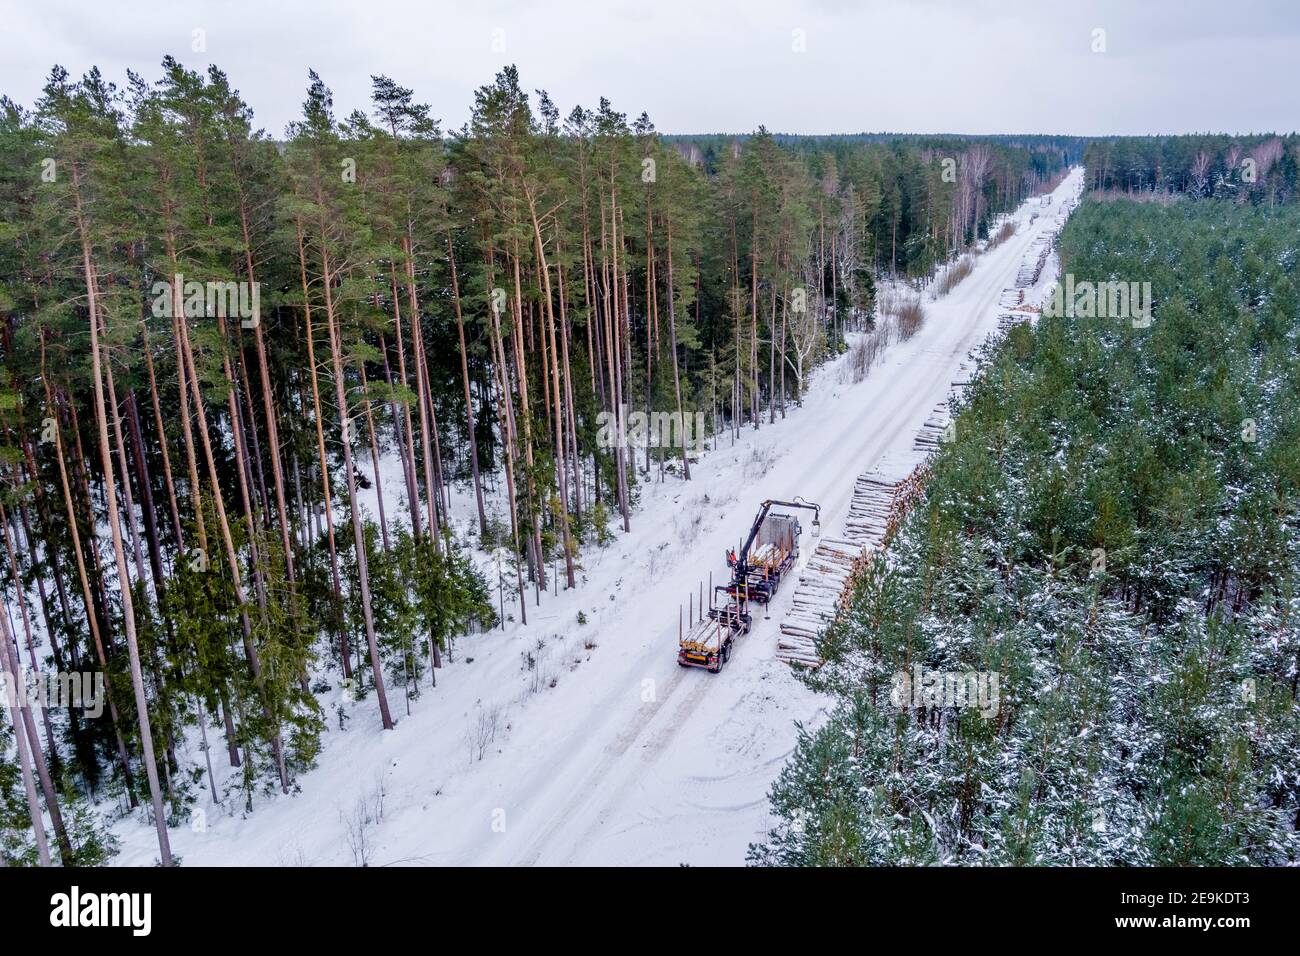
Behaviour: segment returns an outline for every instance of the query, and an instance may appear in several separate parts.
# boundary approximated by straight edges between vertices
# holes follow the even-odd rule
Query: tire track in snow
[[[773,655],[781,610],[789,603],[793,589],[787,586],[771,608],[771,622],[758,618],[720,676],[678,668],[672,654],[672,627],[663,629],[632,656],[619,681],[591,711],[592,720],[576,730],[600,740],[599,730],[627,711],[618,702],[639,687],[641,675],[655,679],[658,699],[637,708],[610,743],[565,749],[527,778],[520,803],[526,807],[511,825],[528,833],[522,849],[512,841],[487,855],[494,860],[524,864],[584,862],[600,836],[614,830],[622,835],[643,825],[654,831],[654,817],[610,828],[636,786],[656,779],[656,768],[685,731],[714,730],[717,725],[697,719],[705,702],[731,712],[755,690],[754,680]],[[867,470],[916,431],[939,399],[946,397],[960,361],[995,328],[998,297],[1014,280],[1016,271],[1037,236],[1052,223],[1074,177],[1070,177],[1031,226],[981,260],[974,273],[945,300],[927,304],[927,322],[942,326],[896,347],[867,377],[866,395],[885,389],[879,404],[865,404],[847,423],[848,433],[798,432],[768,473],[745,492],[755,500],[798,494],[823,503],[822,524],[835,529],[848,511],[853,477]],[[659,614],[672,603],[661,601],[680,584],[671,576],[619,615],[632,622],[642,613]],[[755,805],[755,801],[730,801],[714,807],[692,796],[687,776],[677,781],[673,792],[678,805],[708,815]],[[698,567],[711,567],[720,528],[681,550],[680,564],[703,558]],[[721,786],[780,760],[766,760],[713,777],[698,790]],[[578,781],[566,770],[594,749],[599,756]],[[691,840],[659,839],[658,851],[692,847]],[[857,386],[825,386],[848,394],[839,401],[853,401]],[[746,520],[749,512],[743,504],[734,507]]]

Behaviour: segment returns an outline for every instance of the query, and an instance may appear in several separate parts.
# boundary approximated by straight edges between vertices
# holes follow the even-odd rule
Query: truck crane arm
[[[739,574],[749,569],[748,560],[750,549],[762,526],[765,519],[772,506],[779,506],[808,509],[814,512],[812,524],[812,529],[814,536],[818,536],[820,532],[820,505],[813,503],[807,502],[797,496],[795,501],[765,500],[762,504],[760,510],[755,519],[748,537],[739,551],[736,555],[735,565]]]

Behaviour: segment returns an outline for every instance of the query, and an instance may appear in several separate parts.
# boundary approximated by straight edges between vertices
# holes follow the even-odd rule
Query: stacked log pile
[[[936,404],[914,439],[910,461],[886,463],[856,479],[842,539],[822,539],[800,575],[790,609],[781,624],[776,657],[789,662],[817,668],[821,663],[815,646],[818,638],[850,598],[860,580],[883,554],[924,491],[930,468],[929,458],[943,440],[951,419],[951,410],[973,381],[988,352],[1013,326],[1029,320],[1038,310],[1025,302],[1025,290],[1036,284],[1052,250],[1059,226],[1044,231],[1034,242],[1020,270],[1014,288],[1001,292],[997,332],[969,354],[952,381],[950,398]],[[1074,205],[1066,203],[1058,222],[1063,223]]]
[[[815,667],[821,663],[815,648],[817,637],[835,617],[858,582],[896,534],[907,514],[923,491],[929,465],[922,460],[902,479],[890,480],[877,471],[858,476],[843,539],[823,539],[801,572],[790,609],[782,621],[778,637],[777,658],[787,661]]]
[[[928,454],[936,450],[942,440],[950,422],[949,403],[946,399],[936,405],[915,437],[913,445],[914,450]]]
[[[962,399],[966,391],[973,382],[978,373],[980,362],[977,350],[973,349],[962,362],[959,366],[955,376],[950,383],[950,393],[949,404],[950,408]]]
[[[885,478],[876,473],[867,473],[856,478],[853,496],[845,523],[845,535],[869,545],[877,542],[883,537],[891,511],[896,483]]]
[[[927,459],[917,464],[907,476],[894,484],[889,513],[881,538],[875,545],[877,552],[886,550],[901,527],[903,522],[924,493],[925,488],[930,472],[930,465]]]
[[[1015,283],[1016,289],[1025,289],[1033,286],[1038,280],[1050,254],[1055,236],[1055,230],[1044,230],[1034,241],[1018,272]]]
[[[1005,335],[1015,326],[1023,323],[1028,320],[1030,313],[1027,311],[1014,311],[1014,312],[1000,314],[998,320],[998,331],[999,335]]]
[[[870,560],[871,553],[858,543],[836,539],[822,539],[800,575],[792,601],[792,605],[782,621],[778,638],[777,657],[788,662],[816,666],[821,663],[816,650],[816,639],[839,611],[842,599],[850,582],[863,563]]]

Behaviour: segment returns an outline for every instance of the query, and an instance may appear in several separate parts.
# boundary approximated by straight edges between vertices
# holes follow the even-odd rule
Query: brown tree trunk
[[[331,269],[328,249],[321,247],[322,283],[329,340],[335,383],[336,396],[342,427],[342,441],[350,510],[364,623],[375,688],[383,727],[387,730],[394,726],[389,710],[381,661],[374,627],[366,545],[356,491],[356,474],[354,469],[351,442],[351,420],[348,408],[341,351],[337,329],[332,287],[334,274]],[[320,224],[322,238],[328,233],[323,220]]]
[[[190,415],[188,376],[186,365],[181,356],[184,351],[182,325],[184,321],[184,311],[181,284],[177,269],[174,244],[169,236],[166,242],[168,255],[173,271],[172,291],[173,311],[173,336],[177,356],[176,360],[183,442],[186,455],[191,502],[199,541],[199,548],[206,559],[209,549],[202,500],[202,492],[198,474],[197,458]]]
[[[408,448],[404,439],[402,425],[402,414],[399,410],[399,403],[391,397],[388,403],[390,417],[393,424],[394,437],[403,473],[403,479],[408,505],[413,518],[418,509],[418,496],[416,492],[413,461],[408,458]],[[379,342],[385,382],[392,396],[394,385],[388,354],[388,349],[385,336],[380,332]],[[403,402],[402,408],[407,409]]]
[[[492,318],[494,363],[498,376],[498,414],[506,457],[506,479],[511,518],[512,539],[517,563],[520,546],[520,539],[516,489],[514,476],[516,447],[514,434],[513,411],[510,395],[508,369],[506,362],[498,309],[493,302],[490,311]],[[521,623],[527,625],[526,604],[524,597],[522,576],[517,567],[516,572],[518,590],[520,599]],[[491,289],[491,276],[489,272],[489,289]]]
[[[122,483],[121,487],[124,507],[127,513],[127,529],[132,548],[137,577],[142,587],[147,589],[147,576],[144,569],[143,553],[135,510],[128,465],[113,371],[111,353],[105,345],[104,371],[107,384],[109,407],[114,440],[117,446],[118,465],[122,474]],[[106,330],[101,319],[100,334],[106,336]],[[139,478],[143,480],[143,473]]]
[[[630,522],[625,451],[625,419],[623,403],[622,378],[619,366],[621,350],[619,339],[617,243],[617,228],[614,220],[616,204],[615,195],[611,187],[610,231],[608,251],[606,247],[606,229],[604,219],[604,205],[602,201],[602,267],[604,274],[605,333],[611,404],[616,423],[618,442],[615,454],[618,485],[618,500],[625,532],[630,532]]]
[[[178,549],[184,551],[184,540],[173,476],[170,455],[167,446],[167,439],[161,407],[148,331],[147,322],[142,322],[143,348],[150,386],[150,396],[163,464],[165,484],[168,494],[169,507]]]
[[[66,459],[54,396],[48,376],[44,374],[44,338],[42,332],[42,378],[45,383],[46,396],[54,425],[55,457],[59,470],[67,519],[88,623],[100,668],[107,672],[108,666],[103,635],[100,629],[98,610],[92,595],[66,464]],[[115,701],[108,684],[105,683],[105,695],[114,729],[116,747],[130,806],[134,809],[138,804],[129,758],[121,730],[119,716]]]
[[[141,509],[144,517],[146,537],[149,547],[150,563],[156,590],[164,586],[166,578],[162,559],[153,494],[144,449],[143,438],[134,391],[128,392],[126,401],[128,430],[141,492]]]
[[[513,264],[514,306],[514,325],[512,340],[520,402],[520,415],[523,425],[526,489],[532,529],[531,546],[534,562],[536,591],[539,604],[540,592],[548,587],[541,538],[541,507],[538,501],[533,472],[534,461],[527,372],[524,356],[522,293],[519,255],[517,245],[511,258]]]
[[[438,498],[435,493],[434,464],[427,402],[426,398],[428,387],[424,372],[421,323],[419,317],[412,244],[409,237],[403,237],[407,281],[408,303],[413,350],[412,359],[415,364],[417,402],[419,406],[425,489],[428,512],[428,526],[435,553],[440,549],[439,537]]]
[[[25,733],[31,745],[31,756],[55,833],[64,865],[71,865],[73,851],[63,820],[49,769],[43,754],[39,735],[29,704],[20,703],[13,709],[21,714],[24,727],[19,728],[15,717],[16,737]],[[3,526],[6,549],[28,650],[33,659],[33,669],[38,668],[34,657],[34,644],[13,541],[5,509],[0,504],[0,522]],[[7,620],[8,615],[4,613],[6,628],[3,636],[6,659],[17,682],[10,685],[16,691],[21,685],[21,664],[13,641],[8,633]],[[52,756],[56,754],[56,741],[46,707],[40,707]]]
[[[296,226],[301,282],[304,299],[303,307],[306,327],[306,344],[311,385],[318,457],[321,476],[332,584],[342,669],[345,679],[351,679],[352,673],[347,626],[342,613],[341,587],[333,520],[332,501],[328,464],[325,447],[317,368],[314,350],[314,334],[312,325],[310,297],[306,268],[305,240],[300,221]]]
[[[689,457],[685,442],[686,429],[683,409],[678,361],[675,322],[675,289],[673,277],[673,260],[671,222],[666,224],[667,258],[667,290],[669,325],[675,396],[678,416],[682,423],[682,459],[684,480],[690,480]]]
[[[450,266],[453,298],[460,351],[462,378],[465,399],[471,470],[480,525],[480,534],[486,536],[488,528],[480,475],[475,424],[471,394],[466,344],[457,269],[453,245],[450,232],[447,236],[448,259]]]
[[[558,230],[557,231],[557,275],[563,367],[563,377],[568,426],[569,452],[572,462],[574,485],[574,514],[581,522],[582,500],[582,475],[576,437],[577,433],[570,356],[570,331],[564,283],[563,257],[560,253]]]
[[[284,550],[287,576],[292,588],[295,581],[294,550],[290,539],[288,515],[286,504],[285,485],[278,432],[278,418],[275,406],[261,321],[259,315],[253,327],[266,427],[281,537],[281,543]],[[256,282],[253,252],[246,200],[241,187],[240,193],[239,210],[247,280],[250,284]]]
[[[755,431],[759,428],[760,421],[759,408],[759,397],[757,315],[758,309],[758,255],[759,237],[757,219],[757,201],[755,197],[752,218],[751,259],[751,315],[750,348],[751,386],[753,390],[751,398],[751,414]]]
[[[359,362],[358,367],[360,372],[364,409],[367,423],[368,441],[371,454],[383,551],[386,553],[390,552],[390,545],[383,494],[378,447],[371,404],[368,394],[368,383],[363,362]]]
[[[109,446],[109,437],[102,378],[96,277],[91,259],[91,248],[82,206],[79,169],[73,164],[73,194],[80,239],[89,317],[92,372],[102,471],[105,477],[108,518],[119,581],[132,686],[134,693],[143,754],[150,791],[162,865],[171,866],[172,859],[148,710],[148,702],[145,695],[136,630],[134,610],[120,530],[113,464]]]
[[[25,733],[15,712],[18,708],[11,708],[10,713],[14,724],[16,745],[29,815],[37,850],[39,864],[45,868],[53,865],[46,834]],[[18,686],[20,679],[17,670],[11,670],[10,651],[12,644],[7,615],[0,615],[0,640],[6,645],[0,652],[0,666],[13,686]]]
[[[405,433],[404,449],[407,463],[408,505],[411,517],[413,537],[418,541],[422,536],[421,506],[418,491],[418,481],[416,471],[412,417],[409,403],[404,400],[402,404]],[[408,389],[404,341],[401,324],[400,305],[395,268],[397,264],[393,263],[394,271],[392,278],[392,297],[395,335],[398,359],[398,371],[400,384],[404,391]]]
[[[572,589],[575,585],[575,576],[568,510],[568,493],[565,463],[564,438],[560,375],[549,269],[545,255],[544,245],[531,193],[528,198],[539,265],[543,280],[543,292],[545,303],[546,334],[552,356],[550,365],[554,422],[555,460],[559,490],[561,529],[566,571],[566,587]]]

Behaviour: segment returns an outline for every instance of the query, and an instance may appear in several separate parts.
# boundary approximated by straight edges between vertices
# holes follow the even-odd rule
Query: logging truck
[[[820,533],[820,506],[797,499],[792,502],[769,500],[763,502],[747,538],[737,551],[727,551],[727,562],[732,570],[730,583],[713,588],[707,613],[703,613],[702,600],[700,617],[679,639],[678,664],[684,667],[702,667],[713,673],[719,673],[730,658],[735,642],[749,630],[752,620],[749,608],[750,602],[769,603],[781,581],[798,560],[801,526],[795,514],[770,513],[773,506],[813,510],[812,530],[815,537]]]
[[[799,540],[802,528],[796,515],[770,512],[773,506],[813,510],[812,530],[815,538],[820,532],[820,506],[797,498],[791,502],[772,500],[764,501],[753,523],[748,537],[738,552],[728,552],[727,563],[732,569],[732,579],[728,589],[733,598],[765,604],[771,600],[784,576],[796,563],[799,553]]]

